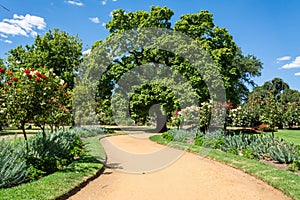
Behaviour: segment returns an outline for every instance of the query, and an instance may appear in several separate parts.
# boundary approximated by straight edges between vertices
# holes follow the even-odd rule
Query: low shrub
[[[106,134],[113,133],[113,130],[97,126],[89,126],[85,127],[72,127],[69,131],[73,132],[77,135],[83,138],[92,137],[103,134]]]
[[[173,134],[168,132],[164,132],[163,134],[162,132],[162,137],[167,140],[169,141],[173,141],[174,139],[174,135]]]
[[[29,145],[29,150],[27,158],[27,163],[30,168],[30,172],[34,172],[30,176],[31,178],[34,177],[55,172],[56,171],[71,163],[74,159],[74,157],[78,157],[82,151],[82,142],[79,136],[73,131],[64,131],[60,130],[53,133],[46,133],[45,137],[40,133],[36,134],[36,136],[30,139],[28,143]]]
[[[24,145],[21,141],[9,142],[11,141],[2,140],[0,143],[0,188],[4,188],[13,186],[18,184],[22,182],[26,179],[28,172],[28,168],[26,164]]]
[[[197,134],[195,138],[194,139],[194,144],[200,146],[204,145],[203,144],[204,139],[204,135],[202,134]]]
[[[297,159],[298,155],[298,148],[293,144],[289,142],[282,140],[277,140],[275,145],[270,147],[268,150],[268,152],[272,160],[276,161],[280,163],[287,163],[287,164],[291,163]]]
[[[265,124],[261,124],[258,126],[258,130],[265,132],[272,132],[272,129],[269,125]],[[278,131],[278,129],[279,128],[275,127],[274,131]]]
[[[294,160],[293,163],[292,163],[288,166],[288,170],[294,172],[298,172],[299,170],[299,161],[298,160]]]

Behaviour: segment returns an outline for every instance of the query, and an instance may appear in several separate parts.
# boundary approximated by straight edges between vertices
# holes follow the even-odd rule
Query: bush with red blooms
[[[0,102],[2,105],[0,109],[1,117],[5,119],[10,125],[14,125],[22,128],[26,140],[25,125],[27,123],[33,123],[40,127],[44,133],[46,123],[47,124],[52,125],[54,124],[59,125],[64,125],[63,122],[69,123],[71,118],[70,104],[71,92],[66,89],[66,86],[60,78],[53,73],[53,70],[47,70],[46,68],[32,69],[26,69],[20,68],[16,70],[0,68],[0,73],[1,79],[5,81],[1,88],[1,97]]]

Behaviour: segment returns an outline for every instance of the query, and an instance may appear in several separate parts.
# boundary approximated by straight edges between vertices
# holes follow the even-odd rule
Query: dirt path
[[[181,200],[185,199],[188,200],[203,199],[208,200],[215,199],[258,200],[258,199],[265,200],[279,200],[290,199],[281,192],[261,181],[241,171],[228,166],[199,156],[191,153],[184,153],[174,149],[170,149],[155,143],[144,137],[134,137],[125,135],[111,137],[101,140],[108,156],[108,163],[116,169],[105,169],[104,173],[98,178],[91,182],[76,194],[68,199],[75,200],[147,200],[162,200]],[[181,155],[173,164],[161,163],[167,165],[163,166],[154,163],[159,163],[163,160],[168,159],[168,152],[171,158]],[[149,155],[156,155],[159,151],[162,156],[158,158]],[[147,157],[153,159],[149,161],[145,160],[141,157]],[[145,164],[138,164],[142,162]]]

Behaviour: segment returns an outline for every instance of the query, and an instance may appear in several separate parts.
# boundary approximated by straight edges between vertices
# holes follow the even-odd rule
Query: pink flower
[[[8,81],[5,83],[10,86],[12,85],[12,82]]]
[[[14,74],[10,71],[6,73],[9,75],[12,76]]]

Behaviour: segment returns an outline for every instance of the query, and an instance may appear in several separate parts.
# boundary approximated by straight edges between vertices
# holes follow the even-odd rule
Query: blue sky
[[[213,13],[215,24],[220,27],[225,27],[232,35],[235,41],[245,54],[252,54],[256,56],[264,63],[261,77],[255,79],[256,83],[260,85],[266,81],[273,79],[275,77],[280,77],[289,84],[291,88],[300,90],[300,22],[299,13],[300,1],[296,0],[290,0],[286,1],[280,0],[269,1],[265,0],[228,0],[224,1],[216,0],[190,0],[186,1],[164,0],[54,0],[50,1],[46,0],[0,0],[0,4],[10,10],[8,11],[0,7],[0,57],[4,58],[7,51],[20,45],[32,44],[36,34],[42,35],[49,30],[56,28],[63,30],[72,35],[78,34],[84,44],[84,50],[87,50],[95,41],[103,39],[109,34],[103,25],[111,19],[110,14],[114,9],[122,8],[127,11],[144,10],[149,11],[151,5],[167,6],[172,9],[175,13],[172,19],[173,25],[175,21],[179,19],[180,15],[188,13],[196,13],[202,10],[207,10]]]

